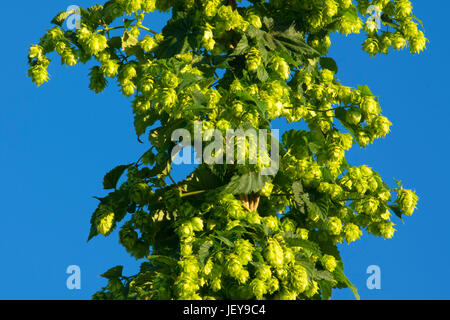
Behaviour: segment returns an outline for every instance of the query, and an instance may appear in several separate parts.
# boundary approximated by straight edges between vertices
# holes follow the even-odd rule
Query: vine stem
[[[158,34],[157,32],[153,30],[142,25],[138,25],[136,26],[151,33],[155,35]]]
[[[198,190],[200,191],[195,191],[187,193],[181,194],[180,195],[181,199],[182,198],[195,195],[201,194],[207,192],[207,190]]]
[[[112,30],[121,29],[125,28],[125,26],[118,26],[114,27],[106,27],[103,29],[97,31],[97,33],[108,32]],[[135,26],[142,29],[147,31],[155,35],[158,34],[157,32],[149,28],[139,24],[134,24],[136,25],[130,25],[130,27],[134,27]]]

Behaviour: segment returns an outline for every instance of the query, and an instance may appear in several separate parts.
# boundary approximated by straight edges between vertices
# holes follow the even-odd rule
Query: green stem
[[[200,194],[207,192],[207,190],[198,190],[200,191],[195,191],[187,193],[181,194],[180,196],[181,198]]]
[[[108,32],[112,30],[121,29],[125,28],[125,26],[118,26],[114,27],[106,27],[103,29],[97,31],[97,33]],[[157,32],[142,25],[137,24],[135,25],[130,25],[130,27],[134,27],[135,26],[142,29],[152,33],[155,35],[158,34]]]
[[[157,32],[153,30],[141,25],[138,25],[136,26],[151,33],[155,35],[158,34]]]

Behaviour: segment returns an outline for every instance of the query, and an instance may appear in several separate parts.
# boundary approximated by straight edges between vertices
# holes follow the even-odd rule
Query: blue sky
[[[57,58],[50,68],[52,81],[38,89],[26,77],[26,51],[31,43],[37,42],[55,14],[73,4],[88,6],[92,1],[53,1],[28,2],[26,10],[10,0],[3,5],[4,12],[21,12],[19,22],[16,14],[5,15],[3,24],[9,27],[4,35],[0,54],[2,62],[0,124],[0,227],[0,299],[89,299],[92,294],[106,284],[98,275],[115,265],[125,264],[125,273],[134,274],[138,264],[118,243],[117,232],[108,238],[99,237],[87,243],[90,216],[98,202],[91,197],[104,194],[101,185],[104,173],[118,165],[135,161],[147,148],[137,142],[133,127],[133,120],[129,101],[120,94],[115,86],[110,86],[102,95],[96,95],[88,89],[87,66],[68,68],[60,66]],[[361,50],[361,36],[335,36],[331,53],[339,65],[339,79],[345,84],[353,86],[367,84],[380,99],[384,113],[394,124],[390,135],[364,150],[354,149],[347,158],[354,165],[368,164],[394,185],[394,178],[402,180],[406,187],[415,189],[420,197],[419,208],[413,217],[406,218],[404,225],[398,220],[396,237],[389,241],[365,235],[364,240],[340,247],[348,276],[360,290],[361,299],[449,299],[447,270],[450,263],[449,248],[450,214],[448,199],[450,173],[446,167],[449,155],[448,110],[448,34],[444,23],[450,10],[450,2],[442,0],[428,1],[415,0],[415,13],[424,23],[430,43],[427,52],[413,56],[406,51],[371,58]],[[67,290],[66,285],[66,267],[77,264],[81,269],[81,290]],[[377,264],[381,270],[381,290],[368,290],[366,268]],[[351,299],[353,294],[348,290],[335,291],[335,299]],[[152,22],[153,29],[160,30],[164,22],[160,16],[155,16]]]

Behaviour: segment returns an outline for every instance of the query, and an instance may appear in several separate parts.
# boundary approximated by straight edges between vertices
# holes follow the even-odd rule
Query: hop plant
[[[341,83],[337,63],[328,55],[333,34],[366,33],[362,49],[372,57],[408,47],[411,53],[418,54],[425,49],[428,41],[414,16],[411,2],[407,0],[252,1],[248,2],[211,0],[200,1],[138,0],[112,0],[83,10],[78,30],[65,30],[65,12],[52,19],[54,26],[28,50],[29,76],[38,87],[49,80],[48,69],[52,55],[59,55],[62,63],[68,66],[90,62],[89,89],[100,94],[110,84],[117,81],[122,94],[130,99],[138,141],[150,143],[149,149],[135,162],[117,167],[106,174],[102,185],[110,192],[102,198],[91,219],[90,239],[98,235],[109,236],[118,225],[119,242],[129,254],[143,263],[137,275],[110,277],[106,286],[92,297],[99,299],[330,299],[332,289],[349,287],[356,293],[355,288],[345,276],[339,246],[344,242],[351,244],[367,233],[390,240],[395,234],[395,216],[411,216],[417,207],[418,195],[398,182],[398,188],[392,188],[372,167],[351,165],[346,157],[347,151],[357,147],[365,147],[388,135],[393,124],[382,112],[382,100],[364,85],[353,88]],[[276,118],[284,118],[295,126],[278,138],[269,134],[254,157],[248,157],[251,146],[250,137],[233,137],[233,148],[222,148],[230,130],[270,130]],[[193,148],[197,167],[185,178],[175,182],[172,173],[175,149],[184,143]],[[170,17],[161,32],[153,31],[148,12],[169,12]],[[370,5],[377,5],[383,13],[381,29],[367,16]],[[261,171],[271,167],[270,151],[279,153],[277,169],[267,175]],[[197,163],[209,150],[218,161]],[[221,155],[222,160],[238,156],[246,161],[220,162]],[[104,275],[117,274],[117,267]],[[174,136],[181,131],[183,135],[177,141]],[[196,136],[201,131],[203,139]]]

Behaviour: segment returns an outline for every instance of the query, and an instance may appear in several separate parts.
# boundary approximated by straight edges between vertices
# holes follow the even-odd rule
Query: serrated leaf
[[[320,210],[322,215],[323,215],[325,219],[328,215],[329,205],[329,200],[327,197],[323,197],[317,200],[316,199],[316,203]]]
[[[357,300],[360,300],[360,296],[359,296],[357,288],[352,284],[346,276],[343,270],[343,267],[342,262],[339,262],[338,265],[333,273],[335,280],[343,284],[347,287],[352,291],[354,295]]]
[[[202,107],[206,106],[208,98],[199,90],[195,90],[192,95],[193,101],[195,105],[204,106]]]
[[[168,256],[160,255],[151,255],[146,258],[149,260],[154,264],[165,265],[170,267],[174,267],[177,266],[178,262],[176,259]]]
[[[117,266],[110,269],[101,275],[99,276],[106,278],[110,280],[113,279],[118,278],[122,276],[123,268],[123,266]]]
[[[244,34],[241,39],[236,46],[231,56],[238,56],[244,54],[249,50],[249,46],[247,37]]]
[[[210,249],[213,245],[213,243],[209,241],[206,241],[200,246],[198,254],[199,259],[203,266],[205,263],[205,261],[209,254]]]
[[[374,96],[371,91],[367,85],[360,85],[359,84],[358,89],[362,95],[363,96],[369,96],[373,97]]]
[[[334,59],[327,57],[321,57],[319,61],[320,64],[322,68],[324,68],[334,72],[336,75],[338,72],[338,67],[336,62]]]
[[[225,244],[230,247],[234,247],[234,243],[229,239],[224,236],[223,236],[219,234],[216,234],[211,236],[221,241]]]
[[[392,210],[397,217],[403,222],[403,217],[402,219],[403,213],[399,206],[397,205],[391,205],[389,206],[388,206],[390,210]]]
[[[321,296],[322,300],[330,300],[332,296],[332,288],[333,290],[332,284],[330,281],[322,280],[317,282],[319,283],[318,284],[321,292]]]
[[[325,270],[318,270],[315,275],[315,280],[325,280],[330,282],[334,281],[334,279],[332,275],[329,271]]]
[[[111,189],[115,189],[119,180],[123,174],[131,165],[131,164],[127,165],[121,165],[115,168],[106,174],[103,181],[103,186],[105,190]]]
[[[235,94],[243,101],[252,102],[256,105],[258,113],[259,113],[260,117],[266,121],[269,125],[269,122],[267,118],[267,110],[266,103],[252,96],[247,92],[243,91],[240,91]]]
[[[294,196],[294,200],[297,204],[299,207],[300,212],[304,214],[305,212],[305,208],[304,210],[305,204],[305,203],[302,199],[301,195],[304,193],[302,184],[300,182],[296,181],[295,181],[292,186],[292,188]]]
[[[133,282],[133,287],[140,286],[150,283],[153,281],[155,273],[152,271],[141,272],[133,279],[132,284]]]
[[[269,79],[269,75],[266,70],[265,67],[261,66],[260,65],[257,69],[257,77],[261,82],[265,82]]]
[[[197,83],[204,78],[203,77],[203,76],[196,74],[189,73],[185,73],[180,76],[180,77],[182,80],[178,88],[178,92],[180,92],[185,89]]]
[[[190,42],[196,42],[195,33],[192,32],[193,24],[193,16],[185,12],[177,12],[167,24],[163,29],[164,41],[159,45],[155,51],[158,58],[169,58],[178,54],[183,54],[191,48]]]
[[[309,150],[314,154],[318,154],[322,148],[323,147],[319,144],[313,142],[309,142],[308,145]]]
[[[294,182],[292,186],[294,195],[294,199],[299,206],[301,207],[305,205],[308,211],[313,213],[319,216],[321,220],[325,220],[328,214],[328,205],[329,207],[328,199],[322,198],[316,201],[317,203],[311,201],[308,194],[303,192],[303,188],[300,182]]]
[[[190,192],[200,190],[212,190],[218,188],[222,184],[221,179],[214,174],[208,167],[204,165],[200,165],[200,166],[196,168],[192,174],[186,179],[186,183],[184,184],[186,192]]]
[[[299,247],[303,250],[309,254],[313,254],[318,256],[321,257],[322,255],[320,248],[317,244],[311,241],[301,239],[296,235],[294,233],[295,237],[288,237],[284,236],[287,244],[288,245],[292,247]]]

